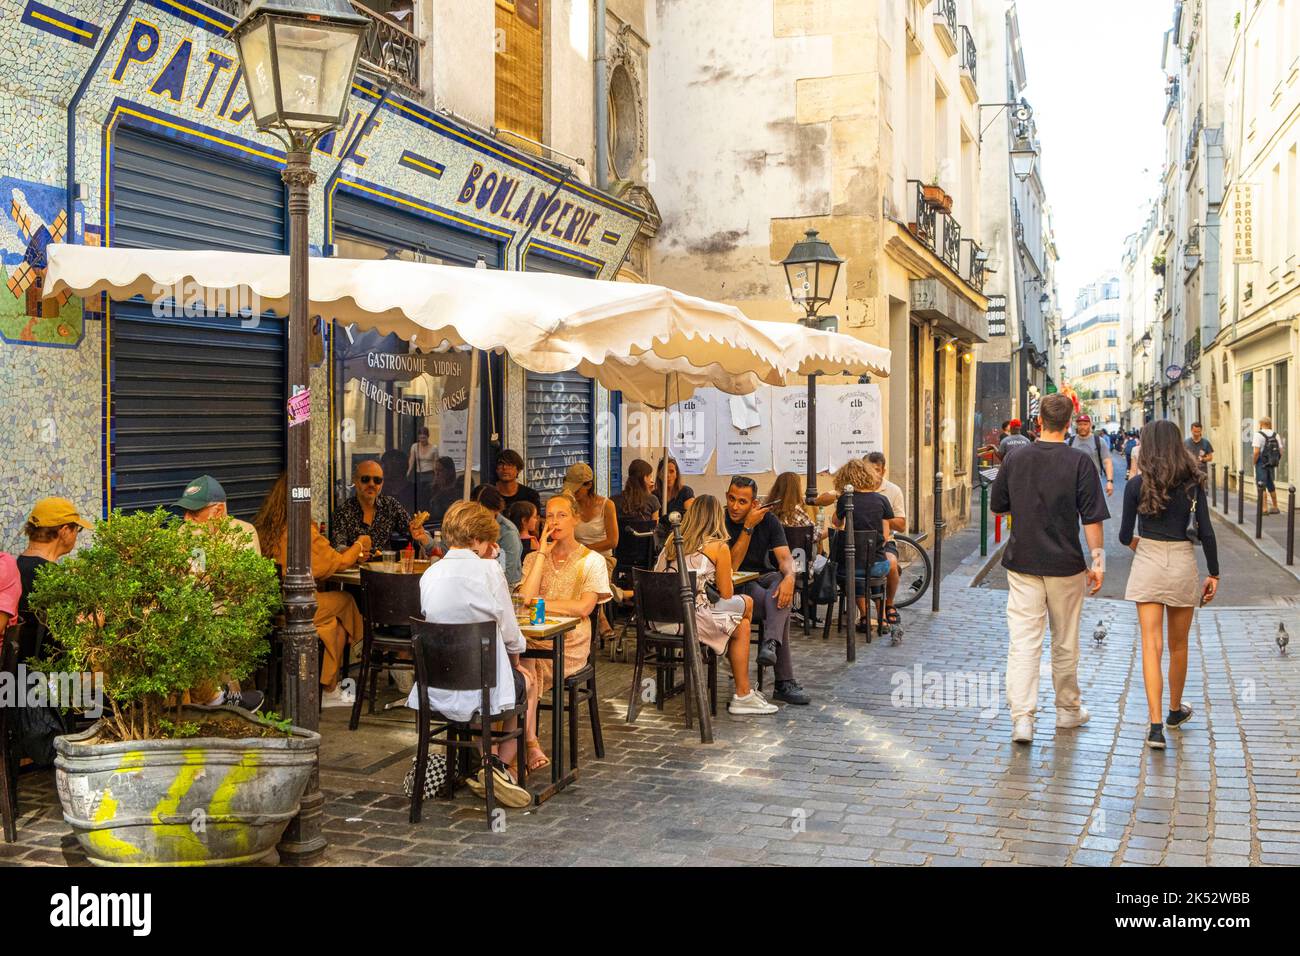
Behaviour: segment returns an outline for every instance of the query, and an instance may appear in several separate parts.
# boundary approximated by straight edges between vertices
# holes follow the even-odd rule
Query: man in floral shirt
[[[335,512],[332,543],[337,550],[349,547],[362,535],[368,535],[376,548],[382,550],[388,548],[393,537],[410,538],[425,553],[431,548],[432,540],[423,526],[428,512],[420,512],[413,519],[397,499],[382,493],[384,477],[382,468],[377,461],[367,460],[359,463],[354,470],[353,481],[356,494]]]

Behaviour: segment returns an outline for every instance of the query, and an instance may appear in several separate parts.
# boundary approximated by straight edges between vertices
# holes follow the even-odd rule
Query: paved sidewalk
[[[1216,527],[1224,529],[1223,534],[1231,535],[1245,542],[1277,566],[1280,571],[1300,581],[1300,555],[1296,556],[1291,565],[1286,564],[1286,546],[1289,496],[1286,488],[1279,486],[1278,500],[1279,514],[1266,514],[1262,516],[1261,537],[1255,539],[1256,513],[1257,502],[1246,498],[1242,524],[1237,524],[1237,500],[1234,494],[1230,500],[1227,514],[1222,510],[1223,498],[1219,497],[1219,507],[1214,509]]]
[[[343,710],[326,711],[322,777],[326,796],[327,864],[412,865],[516,863],[545,865],[890,864],[921,865],[1300,864],[1300,654],[1281,657],[1272,641],[1279,621],[1300,635],[1300,609],[1216,609],[1197,613],[1186,697],[1197,713],[1187,729],[1170,732],[1169,750],[1157,753],[1142,748],[1147,715],[1131,604],[1091,599],[1085,606],[1080,680],[1093,720],[1081,729],[1056,733],[1048,695],[1032,747],[1012,746],[1001,686],[1006,646],[1005,592],[951,587],[940,615],[908,608],[903,646],[859,645],[857,663],[845,663],[843,640],[795,637],[795,665],[815,703],[767,718],[717,717],[715,744],[707,748],[682,727],[680,698],[628,725],[623,721],[631,666],[602,662],[600,676],[607,757],[594,761],[584,726],[581,780],[538,810],[510,812],[502,833],[485,829],[481,803],[465,790],[452,802],[430,801],[420,826],[409,826],[399,784],[413,754],[414,734],[407,712],[366,718],[357,734],[347,732]],[[23,776],[18,845],[0,845],[0,863],[41,864],[84,863],[60,817],[50,774]],[[1108,633],[1097,647],[1090,635],[1100,619]],[[920,672],[921,693],[906,693]],[[984,692],[957,698],[958,687]],[[724,671],[722,697],[731,691]]]

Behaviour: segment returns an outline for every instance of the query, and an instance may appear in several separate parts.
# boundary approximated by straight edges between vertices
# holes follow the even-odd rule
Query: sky
[[[1044,183],[1059,255],[1058,284],[1060,306],[1066,318],[1072,313],[1077,290],[1107,269],[1119,270],[1126,237],[1139,229],[1156,194],[1164,153],[1165,74],[1161,67],[1163,35],[1172,23],[1174,0],[1088,0],[1082,3],[1057,0],[1017,0],[1017,9],[1027,81],[1025,96],[1033,108],[1040,141],[1040,174]]]

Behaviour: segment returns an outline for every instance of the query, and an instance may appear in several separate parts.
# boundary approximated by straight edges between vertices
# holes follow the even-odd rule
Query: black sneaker
[[[809,705],[812,699],[795,680],[791,680],[777,682],[772,699],[795,705]]]
[[[762,665],[771,667],[776,665],[777,659],[777,641],[769,639],[760,640],[757,658],[757,662]]]
[[[258,712],[264,703],[264,693],[254,690],[244,690],[238,693],[232,693],[228,690],[223,693],[222,703],[236,706],[253,713]]]
[[[1146,746],[1155,749],[1165,749],[1166,743],[1161,724],[1152,724],[1146,739]]]
[[[1168,714],[1164,724],[1169,728],[1172,729],[1178,728],[1193,716],[1193,710],[1190,705],[1184,703],[1178,711],[1171,710]]]

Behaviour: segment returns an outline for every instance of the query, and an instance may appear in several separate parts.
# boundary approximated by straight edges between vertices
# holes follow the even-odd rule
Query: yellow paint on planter
[[[180,804],[205,769],[205,755],[202,749],[192,748],[184,750],[184,763],[178,770],[166,794],[154,808],[151,814],[155,824],[154,832],[157,842],[170,845],[174,859],[200,861],[209,857],[209,849],[201,834],[196,832],[189,822],[174,822],[167,820],[180,814]]]
[[[215,790],[208,809],[211,819],[222,820],[232,815],[233,801],[243,784],[256,778],[260,761],[260,753],[251,751],[243,754],[239,763],[231,767],[222,782]],[[223,830],[234,834],[236,846],[241,854],[247,854],[250,848],[252,830],[248,824],[241,822],[224,822],[216,824]]]
[[[99,852],[100,856],[106,859],[128,859],[139,854],[141,849],[126,841],[119,839],[112,830],[106,829],[91,830],[86,836]],[[118,805],[110,790],[106,787],[92,817],[92,822],[97,824],[110,822],[115,818]]]

